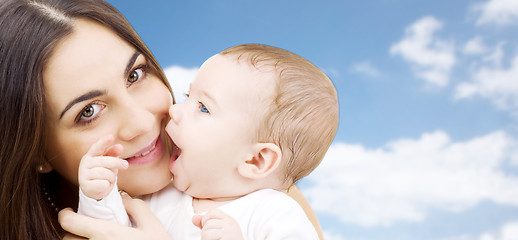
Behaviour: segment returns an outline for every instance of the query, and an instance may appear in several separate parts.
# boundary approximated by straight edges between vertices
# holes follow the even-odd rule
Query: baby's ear
[[[282,159],[282,153],[280,149],[276,144],[270,143],[256,143],[253,147],[253,152],[248,156],[246,160],[239,164],[238,171],[241,176],[252,179],[257,179],[262,178],[267,176],[274,171],[279,167]]]

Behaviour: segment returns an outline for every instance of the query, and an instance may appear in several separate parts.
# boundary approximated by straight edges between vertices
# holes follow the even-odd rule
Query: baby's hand
[[[195,215],[192,220],[194,225],[198,227],[202,230],[201,239],[204,240],[213,240],[211,239],[225,240],[244,239],[240,228],[236,220],[230,216],[226,214],[220,210],[216,209],[210,211],[206,214],[202,216],[200,215]]]
[[[109,135],[100,139],[92,145],[88,151],[83,157],[80,163],[78,173],[78,181],[81,189],[84,194],[89,197],[97,200],[101,200],[110,193],[116,181],[116,177],[119,169],[128,169],[128,162],[117,157],[122,153],[123,149],[122,145],[118,144],[110,146],[113,141],[113,136]]]

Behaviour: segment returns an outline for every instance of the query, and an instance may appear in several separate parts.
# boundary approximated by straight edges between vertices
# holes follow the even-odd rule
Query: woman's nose
[[[127,104],[121,105],[116,114],[119,114],[120,124],[119,135],[120,139],[125,141],[129,141],[141,135],[151,131],[153,127],[159,120],[155,119],[159,116],[156,116],[144,106],[135,103],[133,104]]]

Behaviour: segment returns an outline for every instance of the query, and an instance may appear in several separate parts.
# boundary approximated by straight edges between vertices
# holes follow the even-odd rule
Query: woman
[[[55,209],[77,206],[77,169],[79,161],[93,141],[104,135],[113,134],[117,143],[124,145],[126,157],[132,157],[145,148],[157,146],[154,162],[137,164],[119,182],[133,195],[149,194],[159,190],[169,183],[171,176],[167,169],[169,153],[160,136],[167,120],[167,111],[172,101],[170,88],[160,67],[150,52],[121,14],[110,5],[102,1],[7,1],[0,3],[0,95],[2,99],[0,103],[0,125],[3,133],[0,145],[0,222],[0,239],[52,239],[62,235]],[[78,41],[72,42],[66,40],[82,29],[88,29]],[[88,34],[97,34],[87,40]],[[143,178],[147,181],[134,181]]]
[[[121,157],[129,159],[130,167],[119,175],[119,187],[132,195],[146,195],[162,189],[169,183],[171,176],[167,166],[170,156],[167,139],[163,133],[168,117],[168,109],[173,100],[170,89],[162,70],[153,56],[126,20],[115,8],[101,0],[3,0],[0,4],[0,128],[3,133],[0,147],[0,239],[60,239],[64,233],[57,221],[57,210],[66,207],[75,207],[77,203],[77,168],[81,158],[93,142],[101,137],[111,134],[115,140],[125,148]],[[88,219],[88,224],[97,228],[89,228],[83,224],[68,224],[84,217],[65,211],[61,218],[66,228],[76,234],[89,236],[113,227],[95,219]],[[139,206],[139,202],[129,202],[130,211],[137,222],[155,222],[147,210]],[[162,229],[143,227],[141,232],[153,234]],[[133,234],[135,230],[119,227],[117,233]],[[75,229],[67,227],[73,225]]]

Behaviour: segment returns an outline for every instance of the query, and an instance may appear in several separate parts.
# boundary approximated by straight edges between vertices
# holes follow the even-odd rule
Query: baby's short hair
[[[320,163],[328,149],[337,131],[339,118],[339,110],[336,90],[331,80],[321,70],[304,58],[286,50],[261,44],[245,44],[232,47],[221,52],[220,55],[236,56],[238,62],[242,60],[259,70],[273,71],[277,77],[273,101],[264,119],[259,123],[258,142],[272,142],[278,145],[282,151],[285,174],[285,183],[290,184],[294,183],[314,170]]]

